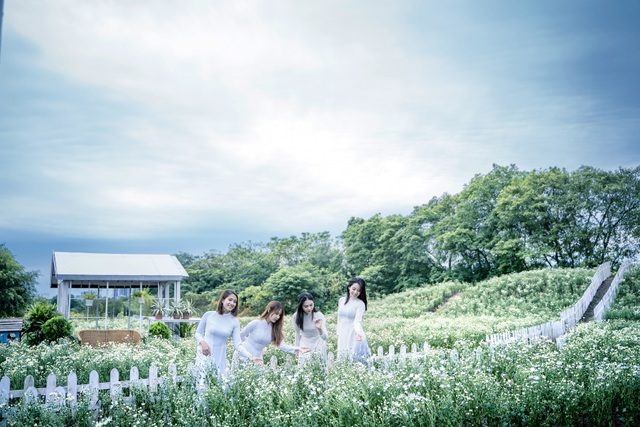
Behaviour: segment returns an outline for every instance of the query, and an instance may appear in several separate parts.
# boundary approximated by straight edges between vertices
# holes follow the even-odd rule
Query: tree
[[[264,295],[268,295],[270,299],[279,301],[285,306],[285,313],[292,314],[297,304],[297,299],[301,292],[310,292],[320,307],[325,301],[326,288],[321,271],[310,264],[304,264],[293,267],[283,267],[267,279],[262,288]]]
[[[15,260],[11,252],[6,248],[4,244],[0,244],[0,296],[0,317],[21,317],[35,296],[35,286],[37,282],[38,273],[34,271],[29,272]]]
[[[589,167],[582,167],[573,173],[557,168],[541,171],[535,171],[520,179],[514,179],[499,197],[495,213],[499,220],[502,240],[509,234],[511,241],[517,238],[520,255],[530,269],[543,265],[566,267],[594,267],[606,261],[618,262],[625,258],[634,256],[639,252],[640,233],[640,168],[619,170],[615,172],[605,172]]]

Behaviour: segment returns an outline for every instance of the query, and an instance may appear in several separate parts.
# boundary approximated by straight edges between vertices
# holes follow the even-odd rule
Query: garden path
[[[606,293],[610,286],[615,276],[611,276],[604,280],[596,292],[590,304],[587,308],[580,322],[588,322],[594,319],[594,310],[603,297]]]

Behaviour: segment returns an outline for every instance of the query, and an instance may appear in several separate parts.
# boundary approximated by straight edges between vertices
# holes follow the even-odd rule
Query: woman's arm
[[[243,341],[247,338],[256,327],[258,324],[259,320],[257,319],[250,322],[240,332],[240,339]]]
[[[354,329],[356,336],[356,340],[361,341],[364,337],[364,331],[362,327],[362,321],[365,310],[364,302],[358,299],[359,304],[356,307],[356,313],[354,321]]]
[[[232,336],[233,344],[235,349],[239,354],[245,358],[253,360],[253,356],[246,350],[242,344],[240,323],[239,323],[238,319],[234,318],[234,324],[232,332]]]
[[[204,340],[204,336],[206,331],[206,324],[209,318],[212,314],[213,312],[209,311],[204,314],[199,322],[194,335],[195,339],[198,344],[203,340]]]
[[[316,326],[317,329],[320,334],[321,339],[325,340],[326,341],[328,337],[328,335],[326,327],[326,322],[324,316],[320,311],[315,314],[319,317],[316,319],[314,319],[314,325],[316,320],[321,320],[321,327],[319,328]]]

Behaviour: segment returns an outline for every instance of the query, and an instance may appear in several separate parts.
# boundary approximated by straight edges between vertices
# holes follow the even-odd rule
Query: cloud
[[[585,89],[586,78],[571,86],[571,76],[583,76],[583,71],[573,67],[595,50],[625,49],[594,40],[566,10],[548,17],[541,6],[461,8],[434,3],[378,2],[365,5],[357,2],[302,3],[138,1],[134,2],[25,0],[6,4],[2,71],[10,75],[0,89],[11,93],[18,104],[0,101],[4,162],[0,176],[13,184],[0,193],[5,211],[0,226],[85,237],[135,239],[166,233],[191,233],[191,229],[220,227],[302,231],[324,229],[346,223],[349,217],[409,212],[411,208],[445,192],[457,192],[474,174],[490,171],[491,165],[516,163],[521,168],[592,165],[610,168],[638,160],[638,152],[630,142],[638,132],[638,103],[612,107],[611,93]],[[610,66],[618,73],[637,70],[637,62],[619,62]],[[626,155],[602,156],[604,146],[623,151]]]

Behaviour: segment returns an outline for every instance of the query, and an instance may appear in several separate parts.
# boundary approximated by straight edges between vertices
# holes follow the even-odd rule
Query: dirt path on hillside
[[[464,294],[464,292],[456,292],[450,296],[445,299],[437,308],[431,312],[435,313],[439,312],[453,302],[460,299]]]

